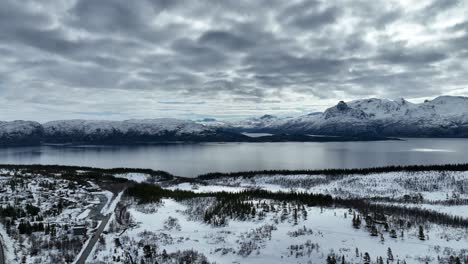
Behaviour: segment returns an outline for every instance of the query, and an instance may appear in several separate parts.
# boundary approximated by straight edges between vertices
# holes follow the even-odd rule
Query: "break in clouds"
[[[268,113],[277,114],[299,114],[321,110],[339,101],[366,97],[405,98],[417,100],[442,94],[465,95],[468,90],[468,5],[466,1],[443,0],[421,1],[362,1],[348,0],[326,1],[292,1],[274,0],[252,1],[198,1],[152,0],[133,1],[123,0],[31,1],[1,0],[0,14],[0,120],[22,119],[45,120],[74,118],[109,119],[173,117],[194,119],[208,117],[229,119]]]

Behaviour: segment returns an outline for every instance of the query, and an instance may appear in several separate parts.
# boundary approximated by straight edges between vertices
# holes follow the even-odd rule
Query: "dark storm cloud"
[[[278,18],[280,21],[282,20],[286,23],[300,28],[306,30],[315,29],[333,23],[340,18],[341,9],[336,6],[330,6],[332,7],[322,6],[321,2],[315,1],[303,1],[299,3],[291,5],[283,12],[279,14]]]
[[[180,66],[196,71],[207,70],[221,66],[228,60],[228,56],[223,52],[209,46],[201,45],[197,42],[189,39],[179,39],[174,41],[171,47],[178,55],[178,59],[180,63]]]
[[[205,44],[220,47],[224,49],[233,50],[242,50],[251,47],[255,44],[253,40],[240,36],[235,35],[229,32],[223,31],[209,31],[204,33],[198,40],[202,45]]]
[[[443,0],[435,0],[426,6],[425,10],[426,15],[435,15],[445,11],[451,8],[453,8],[459,5],[461,1],[457,0],[449,0],[451,1]]]
[[[206,102],[187,102],[171,101],[160,101],[157,103],[162,104],[167,104],[184,105],[191,105],[189,104],[195,105],[199,105],[206,104]]]
[[[149,10],[139,1],[132,2],[134,1],[117,0],[107,1],[81,0],[69,11],[73,16],[73,23],[80,27],[93,31],[107,32],[138,32],[147,28],[147,21],[144,21]]]
[[[316,57],[302,56],[296,56],[286,53],[282,54],[274,53],[268,53],[266,54],[255,54],[249,57],[244,61],[248,65],[252,65],[252,67],[248,69],[259,74],[276,74],[297,75],[306,74],[310,76],[328,74],[334,72],[338,72],[342,66],[344,66],[345,61],[337,59],[332,59]]]
[[[448,54],[443,50],[440,51],[435,49],[428,50],[422,49],[407,49],[402,48],[390,50],[382,51],[379,58],[383,63],[396,64],[405,65],[403,64],[422,65],[428,65],[428,64],[444,60],[448,57]]]
[[[46,15],[35,12],[29,8],[21,9],[24,7],[21,4],[10,1],[2,2],[2,7],[0,10],[0,39],[2,40],[2,44],[34,46],[40,49],[62,52],[67,52],[72,48],[73,44],[65,39],[64,35],[58,30],[53,29],[53,30],[47,28],[53,21]]]
[[[2,31],[10,27],[18,28],[31,27],[38,27],[48,25],[51,21],[47,15],[42,14],[35,12],[26,6],[19,3],[16,1],[6,0],[2,2],[2,7],[0,10],[0,20],[2,28]]]
[[[426,0],[414,5],[390,1],[339,0],[335,1],[309,0],[282,1],[278,0],[243,1],[193,1],[147,0],[137,1],[117,0],[21,1],[4,0],[0,9],[0,94],[18,105],[34,103],[61,105],[60,100],[67,102],[63,107],[66,112],[93,114],[135,110],[135,100],[144,100],[146,109],[154,108],[153,115],[164,110],[157,105],[172,105],[183,112],[192,106],[203,107],[205,112],[216,111],[214,104],[221,102],[235,106],[242,102],[249,103],[293,102],[313,105],[315,99],[336,100],[370,96],[393,97],[428,97],[440,93],[463,92],[467,82],[468,31],[467,4],[461,1]],[[79,109],[87,104],[99,108],[88,112]],[[95,101],[82,100],[83,96],[95,95]]]
[[[83,46],[78,42],[70,41],[66,39],[66,38],[62,32],[58,30],[36,29],[22,28],[15,30],[15,36],[14,40],[25,45],[29,45],[47,52],[62,54],[72,54]]]
[[[381,74],[377,72],[371,75],[367,75],[347,80],[347,83],[354,83],[364,87],[371,87],[374,89],[381,89],[383,90],[392,97],[395,98],[399,97],[401,92],[402,87],[406,86],[408,90],[407,93],[411,96],[420,96],[420,92],[419,89],[427,89],[426,92],[440,92],[439,87],[431,86],[430,83],[436,81],[430,77],[435,73],[430,70],[419,70],[416,74],[412,73],[403,73],[385,74]],[[413,76],[416,75],[417,77]]]

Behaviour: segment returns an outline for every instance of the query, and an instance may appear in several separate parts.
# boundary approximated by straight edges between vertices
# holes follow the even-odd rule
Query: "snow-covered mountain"
[[[282,127],[286,123],[292,119],[289,117],[284,118],[280,118],[276,116],[270,115],[262,115],[264,116],[251,118],[232,123],[228,123],[229,129],[237,130],[241,130],[245,132],[251,131],[255,131],[268,130],[268,131],[275,130],[279,127]]]
[[[341,101],[336,105],[321,113],[315,113],[293,118],[278,118],[267,115],[259,118],[253,118],[243,121],[225,125],[224,129],[234,129],[238,131],[282,133],[300,133],[326,135],[362,135],[404,137],[402,136],[417,137],[433,136],[438,137],[468,137],[468,97],[440,96],[433,100],[429,100],[419,104],[414,104],[403,99],[394,100],[371,98],[345,102]]]
[[[150,142],[173,141],[230,141],[230,137],[236,136],[226,132],[219,131],[215,128],[206,126],[193,121],[164,118],[159,119],[148,119],[117,121],[95,120],[67,120],[53,121],[43,124],[44,134],[44,141],[48,143],[75,143],[79,142],[96,143],[127,143]]]
[[[313,113],[297,117],[289,117],[283,118],[270,115],[266,115],[237,122],[226,122],[209,119],[197,122],[193,121],[164,118],[158,119],[127,120],[123,121],[88,120],[69,120],[53,121],[42,124],[31,121],[22,121],[0,122],[0,145],[29,145],[42,143],[79,143],[102,144],[127,144],[174,141],[208,142],[235,141],[244,142],[251,141],[262,142],[240,134],[240,132],[259,132],[281,134],[305,134],[371,138],[392,137],[468,137],[468,97],[441,96],[417,105],[403,99],[393,100],[371,98],[345,102],[341,101],[336,105],[321,113]],[[276,141],[290,140],[290,136],[282,138],[271,138],[267,140]]]
[[[53,121],[43,124],[44,130],[46,136],[52,136],[64,134],[75,133],[86,135],[92,135],[92,134],[105,136],[113,133],[145,135],[164,135],[168,133],[173,133],[174,135],[195,134],[212,133],[213,129],[191,121],[180,120],[176,119],[162,118],[164,119],[151,119],[133,120],[117,121],[95,120],[65,120]]]
[[[40,143],[43,132],[41,124],[33,121],[29,121],[15,120],[17,121],[4,122],[0,120],[0,145],[32,145]]]
[[[95,120],[65,120],[53,121],[42,124],[30,121],[22,121],[0,122],[0,146],[11,145],[33,145],[42,143],[73,144],[129,144],[146,143],[176,141],[188,142],[241,141],[247,137],[243,135],[224,131],[220,131],[216,128],[203,125],[193,121],[164,118],[159,119],[149,119],[117,121]]]

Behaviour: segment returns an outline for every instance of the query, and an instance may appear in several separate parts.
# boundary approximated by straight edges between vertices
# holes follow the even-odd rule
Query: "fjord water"
[[[392,165],[464,163],[468,163],[468,139],[447,139],[426,138],[422,139],[406,139],[402,141],[346,142],[311,143],[290,142],[282,143],[211,143],[189,144],[174,144],[135,146],[45,146],[0,148],[0,164],[52,164],[90,166],[107,168],[116,167],[148,168],[167,171],[176,175],[192,177],[209,172],[227,172],[257,170],[288,169],[359,168]]]

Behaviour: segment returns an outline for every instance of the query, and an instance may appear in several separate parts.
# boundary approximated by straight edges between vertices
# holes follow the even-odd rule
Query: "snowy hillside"
[[[44,130],[46,135],[73,133],[80,133],[88,135],[93,134],[102,134],[120,133],[124,134],[131,133],[145,135],[162,135],[171,132],[177,135],[190,134],[208,133],[214,130],[191,121],[165,118],[166,119],[150,119],[134,120],[116,121],[80,120],[65,120],[48,122],[44,124]]]
[[[86,142],[95,143],[123,143],[146,142],[171,141],[194,141],[215,139],[220,140],[228,140],[231,135],[223,132],[217,132],[215,128],[210,127],[191,121],[181,120],[175,119],[164,118],[160,119],[148,119],[136,120],[114,121],[80,120],[70,120],[54,121],[43,124],[44,130],[44,141],[52,143]]]
[[[269,130],[274,130],[293,119],[288,117],[286,118],[281,118],[271,115],[262,115],[264,116],[246,119],[238,122],[229,124],[232,129],[238,129],[247,131],[252,130],[250,131]]]
[[[352,141],[362,139],[358,137],[323,137],[317,138],[304,135],[272,135],[266,134],[262,137],[253,137],[242,134],[239,130],[245,128],[230,126],[228,130],[226,123],[219,122],[207,124],[188,120],[163,118],[159,119],[150,119],[117,121],[97,120],[61,120],[48,122],[42,125],[35,122],[22,121],[6,122],[0,123],[0,146],[13,145],[60,144],[91,144],[120,145],[145,144],[171,142],[294,142]],[[290,119],[279,119],[271,116],[250,120],[244,124],[254,130],[258,127],[266,127],[273,130],[279,124],[285,125]],[[364,140],[384,140],[380,137],[368,138]]]
[[[215,177],[211,179],[178,183],[165,187],[175,196],[148,203],[138,203],[130,199],[117,215],[128,215],[125,219],[115,218],[109,226],[104,240],[93,253],[93,263],[104,263],[116,259],[133,259],[134,263],[145,262],[171,263],[189,258],[195,263],[373,263],[467,263],[468,259],[466,248],[467,239],[466,220],[468,173],[464,171],[421,171],[412,172],[393,172],[362,174],[314,175],[303,174],[293,175],[255,175]],[[294,193],[299,196],[307,194],[313,196],[319,194],[335,198],[339,201],[353,201],[341,207],[339,202],[332,206],[311,205],[294,199],[277,199]],[[273,199],[266,197],[264,193],[272,193]],[[356,206],[366,200],[364,207]]]
[[[392,167],[355,170],[291,171],[282,173],[252,172],[219,175],[192,179],[173,177],[158,171],[124,168],[107,169],[45,165],[0,165],[0,199],[4,205],[0,207],[0,232],[6,263],[88,263],[92,264],[111,263],[252,263],[304,264],[315,263],[364,263],[375,264],[434,263],[445,264],[468,263],[468,164],[461,165]]]
[[[16,145],[35,144],[39,144],[42,134],[42,125],[36,122],[29,121],[15,120],[17,121],[5,122],[0,122],[0,145]]]
[[[266,116],[259,118],[253,118],[225,126],[225,130],[235,128],[240,131],[252,131],[276,133],[301,133],[331,135],[368,135],[402,137],[404,136],[415,137],[433,136],[438,137],[468,137],[468,97],[442,96],[416,105],[403,99],[393,100],[371,98],[345,102],[341,101],[335,106],[328,109],[323,113],[316,113],[293,118],[281,118]]]

